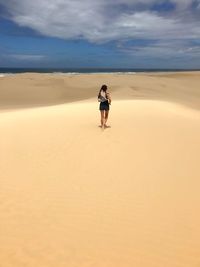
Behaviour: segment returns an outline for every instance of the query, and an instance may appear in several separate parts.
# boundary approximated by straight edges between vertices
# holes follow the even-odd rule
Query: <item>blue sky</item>
[[[0,67],[38,67],[67,68],[90,67],[125,68],[200,68],[200,0],[83,0],[4,0],[0,0]]]

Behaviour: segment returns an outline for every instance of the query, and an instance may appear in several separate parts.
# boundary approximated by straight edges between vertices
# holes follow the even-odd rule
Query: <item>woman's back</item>
[[[108,101],[107,94],[107,93],[102,90],[101,90],[98,97],[99,101],[99,102],[103,102]]]

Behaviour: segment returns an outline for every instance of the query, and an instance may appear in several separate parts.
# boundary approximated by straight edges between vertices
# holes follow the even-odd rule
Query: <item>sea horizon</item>
[[[152,72],[173,72],[196,71],[200,71],[200,69],[189,69],[181,68],[183,69],[177,68],[102,68],[52,68],[18,68],[0,67],[0,74],[10,74],[31,73],[44,73],[49,74],[47,73],[56,74],[86,74],[107,73],[120,73],[125,74],[129,73]]]

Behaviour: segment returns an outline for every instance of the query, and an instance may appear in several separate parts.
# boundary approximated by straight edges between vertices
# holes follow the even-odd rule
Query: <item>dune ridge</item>
[[[108,84],[114,98],[118,100],[127,99],[140,99],[163,100],[185,105],[199,110],[200,104],[200,94],[199,90],[200,72],[179,72],[177,73],[143,73],[130,75],[124,74],[97,74],[93,75],[89,74],[73,75],[60,75],[31,73],[19,74],[4,77],[0,79],[0,110],[5,109],[12,109],[36,107],[54,105],[73,102],[94,98],[102,84],[103,83]]]

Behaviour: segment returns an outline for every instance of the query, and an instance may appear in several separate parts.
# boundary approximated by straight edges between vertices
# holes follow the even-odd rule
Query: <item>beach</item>
[[[0,240],[0,266],[5,267],[67,267],[196,267],[200,265],[200,215],[199,210],[200,196],[199,192],[200,182],[200,72],[187,72],[120,74],[86,74],[68,75],[27,73],[0,77]],[[107,84],[112,98],[108,123],[110,128],[102,130],[100,124],[99,104],[97,100],[97,94],[102,84]]]

